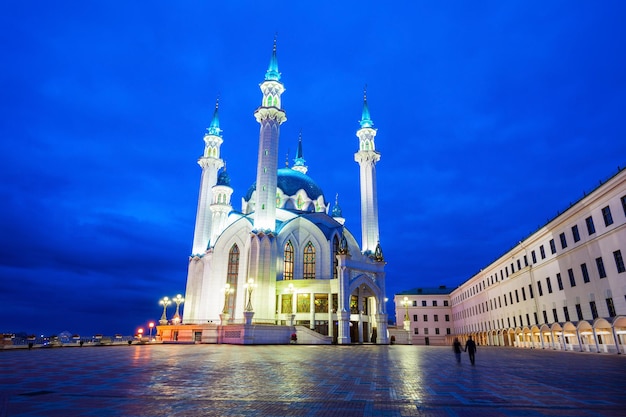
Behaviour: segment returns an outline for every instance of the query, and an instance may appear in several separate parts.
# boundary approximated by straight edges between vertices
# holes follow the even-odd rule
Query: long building
[[[626,353],[626,267],[624,261],[626,250],[626,169],[621,169],[612,177],[482,270],[454,289],[417,289],[395,294],[396,321],[409,335],[409,344],[451,344],[455,336],[464,341],[471,335],[481,345],[507,346],[610,353]],[[441,322],[442,317],[450,317],[450,322]],[[439,320],[441,326],[434,326],[435,320]],[[438,328],[436,336],[431,333]],[[445,330],[445,337],[439,335]]]

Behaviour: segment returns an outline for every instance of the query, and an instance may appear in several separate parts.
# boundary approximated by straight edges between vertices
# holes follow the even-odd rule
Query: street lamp
[[[139,340],[141,340],[143,335],[144,330],[142,329],[144,328],[139,328],[137,331],[138,336]]]
[[[244,288],[247,289],[247,298],[248,298],[246,306],[245,311],[253,311],[251,300],[252,293],[256,285],[253,278],[249,278],[247,284],[245,284]]]
[[[408,309],[410,303],[409,298],[405,296],[401,302],[401,305],[405,307],[405,309],[404,326],[405,330],[410,330],[410,323]]]
[[[159,301],[159,304],[163,306],[163,313],[159,322],[159,323],[163,325],[167,324],[168,320],[167,321],[166,313],[167,307],[171,304],[171,300],[167,296],[165,297]]]
[[[178,294],[173,300],[176,305],[176,309],[174,317],[173,315],[173,320],[174,324],[179,324],[181,320],[179,313],[179,308],[180,304],[184,302],[184,299],[181,294]]]
[[[152,332],[155,325],[155,323],[154,322],[150,322],[149,325],[149,337],[152,342]]]
[[[226,282],[224,289],[224,293],[225,297],[224,301],[224,305],[222,313],[224,314],[228,314],[229,310],[228,309],[228,302],[230,294],[234,293],[234,288],[231,288],[230,284]]]

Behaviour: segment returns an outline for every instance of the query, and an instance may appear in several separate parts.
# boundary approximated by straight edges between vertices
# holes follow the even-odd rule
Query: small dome
[[[218,176],[216,185],[226,186],[230,187],[230,178],[226,170],[222,170]]]

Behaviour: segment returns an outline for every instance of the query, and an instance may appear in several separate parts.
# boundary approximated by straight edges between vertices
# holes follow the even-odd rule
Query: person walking
[[[461,355],[462,347],[460,342],[457,337],[456,339],[455,337],[453,344],[453,350],[456,357],[456,360],[459,365],[461,362]]]
[[[473,341],[472,336],[469,336],[465,346],[465,351],[468,352],[471,364],[474,365],[475,363],[475,353],[477,349],[476,347],[476,343]]]

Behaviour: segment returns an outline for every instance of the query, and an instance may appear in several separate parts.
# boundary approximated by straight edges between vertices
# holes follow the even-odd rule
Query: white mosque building
[[[261,104],[253,114],[260,126],[256,180],[242,199],[240,212],[234,209],[231,200],[234,191],[220,155],[221,145],[229,145],[220,128],[217,103],[212,121],[204,137],[204,154],[197,160],[202,170],[192,251],[189,262],[183,321],[159,326],[158,333],[163,341],[246,344],[289,343],[296,338],[300,343],[343,344],[370,342],[389,344],[385,300],[385,264],[379,241],[376,168],[380,155],[375,146],[376,130],[371,119],[365,94],[354,158],[360,167],[361,246],[347,228],[336,200],[333,209],[321,189],[309,175],[303,155],[301,137],[293,167],[278,168],[280,127],[287,119],[280,99],[284,89],[278,69],[275,41],[270,63],[260,88],[262,93]]]

